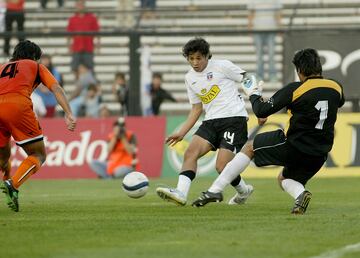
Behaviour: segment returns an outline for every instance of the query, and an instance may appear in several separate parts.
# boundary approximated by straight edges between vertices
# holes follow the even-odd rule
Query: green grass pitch
[[[158,258],[195,257],[241,257],[292,258],[315,257],[334,250],[337,258],[360,257],[359,248],[342,253],[335,252],[341,248],[360,243],[360,195],[359,178],[316,178],[310,181],[307,188],[314,194],[306,215],[296,216],[289,214],[294,201],[279,189],[275,178],[265,179],[250,179],[246,181],[254,185],[255,191],[246,204],[241,206],[229,206],[225,203],[211,204],[203,208],[179,207],[161,200],[155,193],[156,186],[160,184],[176,185],[176,179],[167,179],[151,180],[148,194],[140,199],[131,199],[123,193],[120,180],[30,180],[20,190],[20,213],[14,213],[6,207],[3,195],[0,201],[0,257],[13,258],[77,258],[154,257]],[[189,200],[193,200],[210,185],[212,178],[199,178],[193,182]],[[229,187],[225,193],[225,202],[232,196],[233,190]]]

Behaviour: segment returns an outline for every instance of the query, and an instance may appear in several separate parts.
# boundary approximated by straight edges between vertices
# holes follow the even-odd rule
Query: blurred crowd
[[[115,73],[112,88],[113,98],[121,105],[120,114],[114,114],[102,99],[102,95],[101,82],[96,78],[95,70],[94,55],[99,52],[100,46],[100,41],[98,37],[90,35],[76,35],[68,37],[68,46],[71,57],[71,69],[75,81],[70,83],[75,86],[70,95],[70,105],[76,117],[106,117],[114,115],[127,115],[129,108],[129,89],[125,73],[121,71]],[[7,0],[0,3],[0,28],[7,33],[4,38],[3,53],[6,57],[11,57],[10,48],[11,33],[16,31],[19,42],[25,38],[23,34],[25,21],[25,0]],[[100,29],[100,24],[96,15],[86,8],[86,0],[78,0],[70,7],[74,9],[74,13],[68,18],[66,31],[70,33],[83,32],[98,32]],[[38,117],[45,117],[49,118],[57,116],[56,101],[53,95],[43,85],[39,85],[32,95],[32,100],[34,104],[34,109]],[[175,101],[173,97],[161,87],[162,75],[156,73],[153,80],[146,86],[148,95],[153,105],[148,110],[148,115],[158,115],[160,106],[163,101],[167,99]],[[43,64],[53,73],[55,77],[64,88],[65,85],[64,77],[53,63],[51,55],[44,53],[40,61]],[[140,7],[142,11],[140,19],[145,19],[152,16],[152,13],[156,7],[156,0],[141,0]],[[118,6],[123,8],[128,11],[132,9],[133,1],[123,0],[119,0]],[[45,12],[48,8],[48,0],[39,0],[39,11]],[[65,8],[66,4],[66,0],[57,0],[57,7],[61,9]]]
[[[68,37],[68,48],[71,55],[71,61],[70,65],[74,80],[70,83],[75,89],[71,91],[70,104],[75,116],[80,117],[105,117],[113,115],[129,115],[129,89],[127,74],[123,71],[115,72],[112,87],[112,99],[116,100],[120,106],[120,111],[113,111],[103,98],[101,83],[96,75],[95,70],[94,56],[100,52],[100,37],[79,34]],[[271,31],[281,27],[281,0],[253,0],[248,3],[249,17],[248,28],[254,30],[254,43],[256,47],[257,61],[257,73],[263,80],[278,81],[275,63],[275,33]],[[86,0],[79,0],[75,1],[57,0],[48,7],[48,0],[39,0],[39,11],[45,12],[55,6],[60,9],[68,8],[75,11],[68,19],[66,31],[73,34],[77,32],[100,32],[100,24],[97,16],[86,7]],[[9,33],[15,31],[15,23],[18,40],[24,40],[25,9],[24,8],[26,0],[8,0],[0,3],[0,28]],[[153,70],[151,81],[146,87],[145,93],[150,103],[143,115],[159,115],[162,103],[166,101],[178,102],[178,100],[162,87],[163,75]],[[46,88],[40,85],[33,95],[33,100],[36,113],[40,117],[53,117],[57,115],[56,102]],[[117,0],[117,19],[125,28],[134,26],[136,22],[132,12],[134,8],[134,0]],[[139,19],[152,19],[156,17],[157,0],[140,0],[140,14]],[[62,86],[67,85],[62,75],[52,62],[52,56],[45,53],[41,61],[56,77]],[[10,56],[10,46],[11,34],[6,34],[4,38],[3,52],[5,56]],[[264,56],[269,56],[265,61]]]
[[[129,89],[125,73],[121,71],[115,73],[112,88],[113,97],[119,103],[121,108],[119,113],[114,114],[102,99],[102,94],[101,83],[97,78],[95,71],[94,55],[99,52],[100,46],[100,38],[95,36],[79,34],[68,37],[68,46],[71,57],[71,70],[73,73],[74,82],[70,83],[75,86],[70,95],[70,105],[76,117],[108,117],[114,115],[128,115],[129,105]],[[0,24],[3,30],[8,33],[4,38],[3,53],[6,57],[11,57],[10,48],[11,33],[16,31],[19,42],[24,39],[25,9],[25,4],[26,0],[7,0],[4,2],[0,2],[0,15]],[[83,32],[98,32],[100,29],[100,24],[96,15],[86,8],[86,0],[77,0],[75,3],[74,13],[68,18],[66,31],[70,33]],[[38,117],[45,117],[49,118],[57,116],[56,101],[53,95],[43,85],[39,85],[32,95],[32,100],[34,104],[34,109]],[[167,99],[172,101],[176,101],[171,95],[161,87],[162,79],[162,75],[158,73],[154,73],[154,78],[146,87],[146,93],[151,100],[152,104],[148,111],[148,115],[158,115],[160,106],[163,101]],[[62,75],[53,63],[51,55],[45,53],[40,60],[53,74],[63,87],[66,84]],[[150,17],[154,17],[154,10],[156,7],[156,0],[141,0],[140,7],[142,11],[140,18],[145,19]],[[121,11],[131,11],[133,7],[133,1],[125,0],[118,0],[118,7],[121,8],[119,16],[125,26],[133,26],[135,22],[126,23],[126,18],[121,16]],[[39,11],[45,12],[49,9],[48,4],[49,0],[39,0]],[[61,9],[66,7],[66,0],[57,0],[57,7]]]

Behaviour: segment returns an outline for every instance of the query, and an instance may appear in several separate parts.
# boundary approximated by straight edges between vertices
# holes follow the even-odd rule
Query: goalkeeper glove
[[[258,78],[255,74],[249,73],[251,74],[246,74],[244,78],[241,83],[242,88],[246,95],[249,96],[253,95],[257,95],[261,96],[262,94],[262,89],[263,81]]]

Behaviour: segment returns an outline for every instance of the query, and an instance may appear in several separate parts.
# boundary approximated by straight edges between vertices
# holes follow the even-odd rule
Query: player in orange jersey
[[[46,153],[43,138],[42,130],[32,108],[32,102],[30,96],[34,89],[41,83],[47,87],[55,96],[57,101],[65,112],[65,122],[68,130],[73,131],[76,125],[76,121],[72,114],[68,101],[62,88],[54,77],[45,66],[36,62],[40,59],[42,52],[40,47],[31,41],[26,40],[20,42],[15,48],[12,57],[10,61],[0,66],[0,169],[3,173],[3,182],[0,183],[0,187],[6,195],[8,207],[17,212],[19,211],[18,198],[18,189],[30,176],[38,171],[46,158]],[[11,164],[9,159],[11,154],[10,141],[12,136],[17,145],[21,146],[28,156],[20,165],[13,176],[10,177]]]

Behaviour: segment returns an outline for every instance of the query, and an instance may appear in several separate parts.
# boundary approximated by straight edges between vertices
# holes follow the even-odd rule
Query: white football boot
[[[243,193],[237,193],[230,199],[228,203],[229,205],[244,204],[250,196],[254,190],[253,186],[251,185],[247,185],[247,191]]]
[[[158,187],[156,190],[156,192],[160,198],[167,201],[172,202],[180,206],[184,206],[185,205],[187,200],[186,199],[183,193],[179,191],[179,190],[175,188],[163,187]]]

